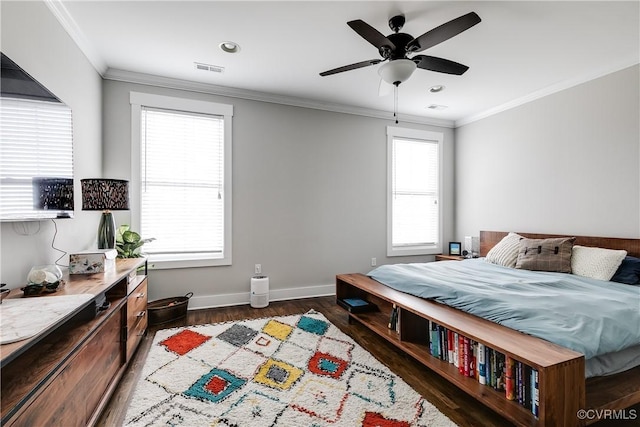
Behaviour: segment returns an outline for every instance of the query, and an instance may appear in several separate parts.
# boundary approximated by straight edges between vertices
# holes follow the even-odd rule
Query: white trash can
[[[269,302],[269,280],[268,276],[256,275],[251,278],[251,290],[250,301],[251,307],[256,308],[263,308],[268,306]]]

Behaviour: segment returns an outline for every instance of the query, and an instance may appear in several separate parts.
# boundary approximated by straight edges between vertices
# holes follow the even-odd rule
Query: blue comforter
[[[420,297],[430,299],[554,343],[584,354],[586,359],[596,356],[617,351],[640,344],[640,287],[586,278],[570,274],[532,271],[504,267],[485,262],[483,258],[471,260],[409,264],[383,265],[367,274],[374,279],[394,289]]]

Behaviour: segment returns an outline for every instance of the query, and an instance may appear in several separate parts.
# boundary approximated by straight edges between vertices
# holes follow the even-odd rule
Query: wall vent
[[[218,73],[223,73],[224,71],[224,67],[220,66],[201,63],[194,62],[196,70],[208,71]]]

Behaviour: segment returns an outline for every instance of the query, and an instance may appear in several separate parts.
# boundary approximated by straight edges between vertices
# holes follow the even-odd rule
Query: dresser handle
[[[146,315],[146,311],[143,311],[139,312],[136,316],[136,317],[141,318],[145,316]]]
[[[137,296],[136,298],[139,298],[137,299],[145,297],[146,293],[145,292],[140,292]]]

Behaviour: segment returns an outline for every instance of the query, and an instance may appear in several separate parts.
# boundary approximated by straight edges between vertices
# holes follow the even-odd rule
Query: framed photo
[[[460,256],[461,254],[461,242],[449,242],[449,255],[453,255]]]

